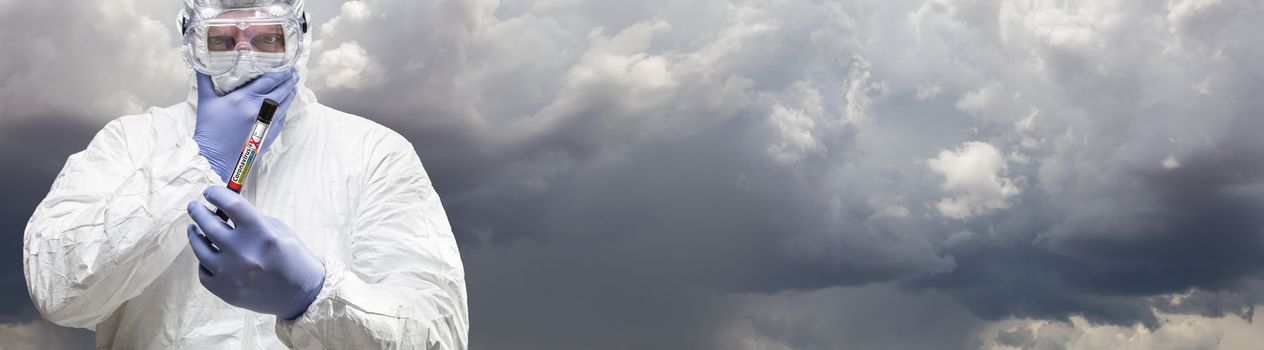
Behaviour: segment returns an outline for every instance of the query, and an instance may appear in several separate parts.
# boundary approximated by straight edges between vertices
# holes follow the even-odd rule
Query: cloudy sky
[[[1248,349],[1264,342],[1264,325],[1252,324],[1254,306],[1264,304],[1264,176],[1264,40],[1264,1],[1242,0],[366,0],[349,2],[310,0],[315,40],[307,83],[325,104],[391,126],[414,142],[448,210],[467,270],[474,349]],[[0,349],[91,347],[91,333],[43,323],[28,299],[21,270],[21,240],[26,221],[69,155],[81,150],[106,121],[185,100],[189,75],[176,47],[177,0],[0,1],[0,138],[0,182],[7,187],[0,204],[0,299]]]

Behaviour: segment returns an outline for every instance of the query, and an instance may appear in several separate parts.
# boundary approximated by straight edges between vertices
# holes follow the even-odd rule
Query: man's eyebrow
[[[284,30],[278,25],[269,25],[267,26],[263,26],[259,28],[260,33],[261,32],[278,33],[282,33]]]

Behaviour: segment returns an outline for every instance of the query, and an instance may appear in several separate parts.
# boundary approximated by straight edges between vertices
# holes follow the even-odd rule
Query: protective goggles
[[[304,49],[303,36],[307,31],[306,13],[295,13],[291,7],[282,5],[264,7],[223,9],[217,10],[204,8],[181,19],[181,26],[184,38],[182,48],[185,61],[196,71],[213,76],[228,73],[237,68],[241,62],[246,61],[258,71],[267,73],[285,71],[293,66]]]

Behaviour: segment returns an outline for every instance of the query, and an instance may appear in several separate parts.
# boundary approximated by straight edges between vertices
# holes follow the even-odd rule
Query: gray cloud
[[[180,4],[172,1],[148,0],[105,3],[88,1],[24,3],[8,2],[0,4],[0,12],[5,32],[22,33],[19,40],[11,40],[0,48],[4,60],[0,65],[0,105],[6,106],[0,114],[0,121],[48,115],[80,116],[104,122],[124,114],[139,113],[156,101],[174,101],[185,96],[183,77],[187,75],[177,49],[173,19]],[[52,17],[58,19],[55,26],[51,21]]]
[[[3,341],[5,349],[22,350],[55,349],[89,349],[94,347],[94,339],[92,333],[84,330],[62,328],[42,320],[38,320],[30,323],[11,323],[0,325],[0,337]]]
[[[83,149],[96,131],[104,125],[56,115],[41,115],[19,121],[5,122],[0,130],[0,164],[6,164],[6,171],[0,173],[0,183],[6,184],[3,205],[0,205],[0,233],[0,246],[11,247],[10,253],[0,257],[0,303],[0,320],[28,321],[36,315],[34,306],[30,303],[23,271],[21,248],[25,225],[38,203],[47,192],[67,156]]]
[[[414,142],[448,207],[468,269],[474,342],[488,348],[972,348],[993,344],[1039,348],[1094,348],[1093,335],[1139,325],[1163,330],[1175,314],[1250,319],[1259,296],[1261,211],[1264,141],[1258,141],[1262,54],[1249,35],[1263,30],[1264,6],[1248,0],[1098,1],[758,1],[384,0],[312,3],[317,40],[308,81],[324,103],[384,123]],[[16,233],[64,159],[108,118],[182,100],[186,74],[173,44],[174,1],[147,0],[77,6],[0,4],[0,28],[33,28],[53,17],[73,19],[56,31],[39,31],[0,49],[0,128],[3,161],[27,165],[0,178],[24,186],[5,199],[2,227]],[[20,261],[11,257],[0,281],[20,291]],[[986,333],[1015,319],[1047,320],[1047,332],[1034,332],[1027,325]],[[0,310],[16,316],[30,309],[24,296],[14,295]],[[1215,346],[1221,338],[1199,333],[1179,344]],[[54,142],[58,145],[38,152],[17,152],[11,145]],[[131,28],[121,37],[100,41],[101,28]]]
[[[970,311],[945,296],[935,293],[908,293],[890,287],[869,286],[856,288],[830,288],[804,293],[795,292],[766,295],[739,295],[732,298],[739,315],[726,329],[724,339],[730,342],[719,347],[729,349],[944,349],[977,348],[983,345],[975,335],[983,331],[985,322],[972,315]]]

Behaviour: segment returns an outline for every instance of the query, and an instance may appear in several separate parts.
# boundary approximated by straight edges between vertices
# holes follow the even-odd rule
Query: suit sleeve
[[[441,203],[418,157],[410,144],[396,133],[379,143],[371,164],[365,192],[356,211],[351,239],[351,260],[344,265],[326,259],[326,282],[321,291],[305,313],[295,320],[277,320],[276,331],[282,342],[294,349],[388,349],[408,348],[431,349],[466,349],[468,328],[467,301],[463,268],[456,243]]]
[[[198,198],[203,189],[218,181],[206,160],[199,156],[197,143],[187,137],[172,144],[154,145],[151,137],[128,137],[125,125],[144,130],[152,120],[152,116],[123,117],[111,122],[97,134],[86,149],[69,157],[47,196],[38,206],[27,224],[24,236],[24,271],[29,292],[36,307],[51,322],[64,326],[93,329],[125,302],[137,296],[171,264],[188,242],[182,229],[172,229],[182,220],[188,221],[184,209],[188,202]]]

